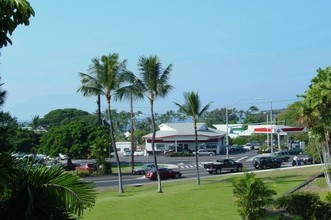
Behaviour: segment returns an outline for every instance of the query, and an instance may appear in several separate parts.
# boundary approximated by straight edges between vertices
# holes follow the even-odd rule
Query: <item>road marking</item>
[[[240,162],[242,160],[247,158],[249,156],[246,156],[241,158],[237,160],[236,161],[236,162]]]

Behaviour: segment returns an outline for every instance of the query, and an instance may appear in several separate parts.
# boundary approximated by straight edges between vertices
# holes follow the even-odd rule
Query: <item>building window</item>
[[[154,150],[164,151],[165,149],[165,145],[163,144],[156,144],[156,149]]]

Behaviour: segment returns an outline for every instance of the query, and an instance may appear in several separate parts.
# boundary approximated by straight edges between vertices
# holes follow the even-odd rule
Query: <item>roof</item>
[[[163,124],[159,125],[160,130],[156,132],[156,139],[160,139],[164,138],[173,139],[180,137],[186,136],[187,137],[191,136],[194,137],[195,135],[194,127],[193,123],[169,123],[167,124]],[[205,137],[206,139],[219,138],[225,136],[225,132],[210,128],[204,123],[197,123],[197,129],[199,138],[201,137]],[[149,134],[142,137],[145,139],[147,139],[152,137],[152,133]]]

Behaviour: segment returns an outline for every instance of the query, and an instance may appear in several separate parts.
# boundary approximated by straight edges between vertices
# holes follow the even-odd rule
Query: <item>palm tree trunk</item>
[[[197,127],[196,123],[197,125],[196,119],[194,119],[194,123],[195,137],[195,153],[196,151],[195,156],[196,164],[197,180],[197,185],[200,185],[200,177],[199,173],[198,158],[198,152],[197,154],[198,148],[198,140]]]
[[[133,102],[132,93],[130,96],[130,121],[131,129],[130,127],[131,137],[131,173],[133,172],[134,168],[134,150],[135,152],[134,143],[134,134],[133,117],[134,117],[133,114]]]
[[[158,184],[158,188],[157,192],[160,193],[162,193],[162,188],[160,175],[157,163],[157,158],[155,152],[155,148],[154,150],[155,143],[156,129],[154,113],[153,109],[153,105],[154,101],[152,97],[150,100],[151,115],[152,119],[153,132],[152,139],[152,144],[151,142],[152,147],[153,157],[156,170],[157,174]]]
[[[97,99],[98,111],[97,109],[98,113],[97,111],[98,122],[99,127],[102,123],[101,120],[101,101],[100,94],[97,95]]]
[[[110,104],[110,100],[106,100],[108,101],[108,111],[110,123],[110,132],[112,140],[112,145],[114,150],[115,156],[116,161],[118,169],[118,173],[119,189],[119,193],[124,193],[122,181],[122,176],[120,163],[118,153],[117,151],[115,137],[114,132],[114,128],[112,116],[111,111]]]

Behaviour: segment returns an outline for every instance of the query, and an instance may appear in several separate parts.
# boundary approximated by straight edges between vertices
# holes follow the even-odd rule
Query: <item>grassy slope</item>
[[[201,185],[197,186],[194,180],[186,180],[175,182],[163,181],[163,194],[156,193],[157,187],[156,183],[139,187],[125,187],[125,194],[119,194],[116,189],[111,189],[99,192],[95,208],[90,211],[85,211],[83,219],[123,219],[128,220],[132,219],[137,220],[144,219],[159,219],[157,220],[170,219],[191,219],[207,220],[218,219],[241,219],[237,213],[236,208],[233,203],[232,192],[232,181],[241,175],[229,176],[215,175],[210,178],[202,179]],[[321,172],[321,168],[316,166],[297,169],[258,173],[257,176],[264,179],[264,181],[271,185],[278,192],[277,197],[297,186],[317,173]]]

